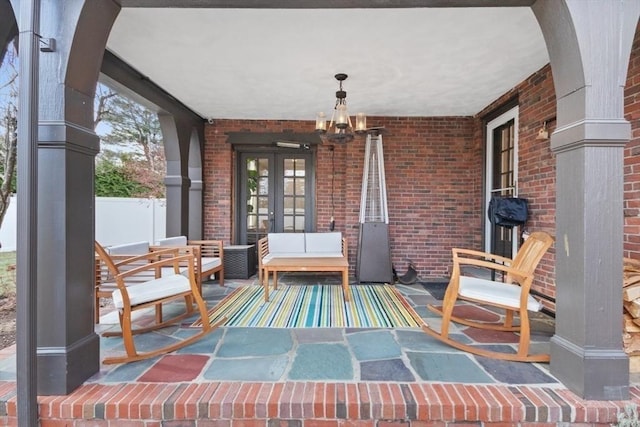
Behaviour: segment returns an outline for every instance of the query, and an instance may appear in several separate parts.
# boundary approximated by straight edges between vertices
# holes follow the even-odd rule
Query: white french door
[[[495,196],[510,197],[518,197],[518,116],[519,110],[517,106],[487,123],[486,128],[486,169],[485,208],[488,208],[491,198]],[[517,226],[511,229],[499,226],[494,226],[488,219],[485,223],[485,251],[509,257],[517,252],[519,231]]]

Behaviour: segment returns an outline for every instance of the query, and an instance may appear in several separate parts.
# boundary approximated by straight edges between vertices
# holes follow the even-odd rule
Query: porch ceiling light
[[[339,89],[336,93],[336,103],[328,126],[327,128],[326,115],[322,112],[318,113],[316,117],[316,133],[326,134],[326,138],[331,142],[338,143],[346,143],[354,139],[354,133],[366,133],[366,116],[362,113],[356,113],[356,126],[354,131],[352,123],[347,111],[346,100],[347,93],[343,88],[343,81],[347,79],[347,74],[339,73],[334,76],[339,83]]]

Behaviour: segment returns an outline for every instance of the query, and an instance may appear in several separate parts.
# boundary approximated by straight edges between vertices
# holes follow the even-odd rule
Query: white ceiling
[[[541,31],[529,7],[510,8],[323,9],[219,9],[123,8],[115,23],[108,42],[108,49],[205,118],[270,119],[313,119],[319,110],[330,115],[335,103],[335,92],[339,87],[334,75],[340,72],[350,75],[344,84],[349,111],[352,115],[361,111],[371,116],[446,116],[473,115],[547,63],[548,57]]]

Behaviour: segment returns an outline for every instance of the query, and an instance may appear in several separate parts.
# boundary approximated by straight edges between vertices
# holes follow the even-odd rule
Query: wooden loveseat
[[[350,299],[350,292],[348,278],[348,246],[346,240],[340,232],[329,232],[325,233],[271,233],[258,241],[258,253],[259,279],[265,290],[265,301],[269,301],[269,274],[273,274],[274,289],[277,289],[277,274],[284,271],[293,272],[301,271],[320,272],[338,272],[342,274],[342,284],[346,302]]]

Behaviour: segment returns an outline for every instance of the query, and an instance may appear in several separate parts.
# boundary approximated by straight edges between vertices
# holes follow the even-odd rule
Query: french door
[[[248,152],[241,152],[238,158],[238,193],[236,214],[237,224],[237,240],[239,244],[253,244],[270,232],[297,232],[314,231],[315,218],[314,175],[314,152],[296,150],[291,152],[286,151]]]
[[[517,197],[517,145],[518,109],[516,106],[487,124],[486,165],[486,204],[487,208],[492,197]],[[510,228],[495,225],[486,220],[485,233],[485,251],[511,258],[517,250],[519,232],[518,227]]]

